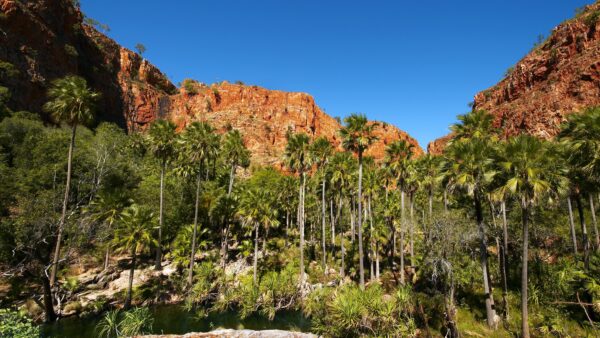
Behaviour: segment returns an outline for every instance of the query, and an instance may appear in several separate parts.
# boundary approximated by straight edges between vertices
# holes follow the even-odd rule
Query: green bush
[[[182,85],[188,95],[195,95],[199,93],[198,88],[199,85],[197,81],[190,79],[184,79],[182,83]]]
[[[7,309],[0,309],[0,336],[4,337],[25,338],[36,337],[40,335],[39,327],[33,324],[31,320],[15,311]]]

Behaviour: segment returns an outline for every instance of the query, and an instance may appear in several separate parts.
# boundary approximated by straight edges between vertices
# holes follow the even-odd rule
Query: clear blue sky
[[[504,0],[358,1],[214,0],[210,1],[190,0],[180,1],[82,0],[82,9],[89,16],[110,26],[109,36],[130,49],[139,41],[147,47],[146,57],[177,83],[188,77],[207,83],[238,80],[272,89],[306,92],[314,96],[318,105],[332,116],[345,116],[352,112],[364,112],[369,118],[392,123],[415,137],[424,148],[429,141],[447,133],[449,125],[455,121],[456,115],[466,112],[474,94],[491,86],[500,80],[506,70],[529,51],[540,34],[548,35],[552,28],[562,21],[573,16],[576,8],[592,2],[592,0]]]

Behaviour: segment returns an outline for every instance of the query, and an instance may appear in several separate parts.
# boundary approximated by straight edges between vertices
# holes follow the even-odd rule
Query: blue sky
[[[219,0],[207,1],[193,0],[169,1],[145,0],[81,0],[82,9],[89,16],[110,26],[109,36],[130,49],[139,41],[147,47],[146,57],[177,83],[188,77],[207,83],[238,80],[272,89],[306,92],[314,96],[317,104],[332,116],[345,116],[353,112],[364,112],[369,118],[389,122],[408,132],[424,147],[432,140],[446,134],[457,115],[468,111],[468,104],[476,93],[493,85],[501,79],[505,71],[529,51],[540,34],[547,35],[558,23],[573,16],[576,8],[589,4],[593,0],[511,0],[351,1]]]

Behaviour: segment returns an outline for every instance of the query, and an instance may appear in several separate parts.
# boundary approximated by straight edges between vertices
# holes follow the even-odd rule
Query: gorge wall
[[[91,26],[84,23],[84,16],[71,0],[0,0],[0,86],[7,88],[10,93],[8,105],[11,109],[38,112],[48,121],[48,116],[41,108],[46,99],[46,92],[52,80],[71,74],[83,76],[94,89],[102,93],[97,120],[114,122],[130,130],[144,130],[153,121],[159,118],[170,118],[181,129],[194,120],[208,121],[221,131],[231,128],[240,129],[252,154],[253,162],[264,165],[279,165],[285,148],[287,131],[304,132],[312,137],[325,136],[339,147],[339,122],[321,110],[310,95],[302,93],[291,93],[225,82],[208,86],[192,81],[181,88],[176,88],[161,71],[137,54],[121,46]],[[417,142],[406,133],[391,125],[381,123],[376,133],[379,138],[367,154],[379,159],[383,158],[385,145],[398,139],[406,140],[415,146],[415,154],[423,153]]]
[[[482,109],[494,114],[494,126],[500,130],[501,135],[505,137],[522,133],[528,133],[547,139],[557,135],[561,124],[569,114],[579,112],[588,107],[600,105],[600,2],[588,6],[574,18],[559,24],[545,41],[538,45],[512,68],[507,71],[507,76],[494,86],[475,95],[473,109]],[[427,148],[429,152],[440,153],[451,136],[447,135],[430,143]]]

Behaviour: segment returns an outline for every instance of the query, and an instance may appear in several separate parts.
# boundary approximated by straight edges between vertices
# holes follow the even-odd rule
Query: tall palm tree
[[[161,265],[162,255],[162,246],[161,248],[162,237],[164,206],[164,180],[167,164],[172,161],[175,155],[176,133],[176,125],[170,121],[160,119],[156,121],[151,125],[147,136],[148,146],[155,158],[159,160],[160,164],[160,184],[159,207],[158,245],[156,247],[155,269],[159,271],[162,267]]]
[[[183,165],[189,169],[184,171],[195,174],[196,178],[196,191],[195,198],[194,221],[191,246],[190,265],[188,275],[188,284],[191,286],[193,282],[193,271],[195,260],[198,219],[201,179],[203,166],[207,163],[210,158],[214,158],[219,148],[220,138],[215,132],[213,127],[209,124],[204,122],[192,122],[185,130],[179,139],[183,149],[180,153],[181,160],[185,163]]]
[[[350,152],[339,152],[333,155],[329,165],[331,180],[331,186],[334,187],[337,193],[337,212],[332,223],[332,243],[335,251],[335,228],[337,221],[341,219],[344,203],[344,197],[351,189],[353,174],[356,170],[356,163]],[[340,251],[341,256],[340,265],[340,274],[343,278],[345,276],[344,257],[345,252],[344,243],[344,233],[339,223]],[[333,255],[335,258],[335,253]]]
[[[509,140],[506,146],[506,155],[501,164],[503,170],[507,175],[502,190],[506,190],[519,199],[522,212],[522,231],[523,241],[521,287],[521,306],[522,318],[521,337],[529,338],[528,317],[528,263],[529,223],[529,214],[541,197],[559,189],[564,183],[565,179],[561,176],[562,172],[555,164],[554,155],[549,145],[542,141],[530,135],[521,135]]]
[[[591,196],[600,186],[600,108],[596,107],[587,110],[579,114],[571,114],[566,122],[563,126],[558,138],[565,143],[567,148],[567,159],[573,171],[575,171],[579,181],[586,181],[580,186],[585,186],[590,188],[588,192],[590,200],[590,205],[592,214],[595,220],[595,210],[593,210],[593,200]],[[594,220],[593,224],[595,236],[595,243],[597,250],[600,250],[600,236],[596,222]],[[584,238],[584,252],[589,245]],[[578,206],[581,205],[580,196],[575,196],[578,200]],[[582,227],[585,225],[581,217]],[[584,253],[585,257],[589,256],[589,253]],[[580,215],[584,214],[580,210]]]
[[[306,184],[306,179],[305,175],[310,163],[309,153],[310,141],[309,137],[304,133],[292,134],[294,133],[288,133],[287,138],[287,143],[285,151],[285,157],[288,167],[299,175],[300,180],[299,191],[299,198],[298,211],[297,215],[298,219],[297,223],[300,231],[300,283],[305,283],[304,249],[304,242],[305,232],[304,228],[305,224],[305,208],[304,208]]]
[[[112,236],[113,228],[117,222],[123,209],[128,206],[131,202],[123,192],[101,192],[96,199],[91,202],[86,211],[90,213],[92,218],[96,221],[104,224],[109,238]],[[110,245],[107,245],[105,252],[104,270],[108,269],[110,258]]]
[[[363,154],[376,139],[373,133],[373,131],[377,125],[376,123],[369,123],[365,115],[361,114],[352,114],[344,119],[345,126],[339,131],[343,141],[343,145],[345,149],[353,152],[357,155],[359,164],[358,173],[358,194],[357,199],[358,209],[357,222],[358,230],[359,262],[360,285],[364,290],[364,259],[362,237],[362,186],[363,164]]]
[[[113,242],[114,247],[118,250],[125,251],[129,251],[131,255],[131,263],[128,288],[126,299],[124,307],[129,308],[131,304],[133,279],[136,265],[137,253],[147,247],[158,245],[158,242],[152,236],[154,224],[154,215],[149,210],[133,204],[121,213]]]
[[[278,212],[275,206],[275,200],[273,194],[268,190],[261,187],[250,187],[244,191],[241,199],[240,210],[240,215],[244,218],[246,222],[253,226],[254,234],[254,244],[253,267],[253,280],[256,285],[257,283],[257,270],[259,238],[260,225],[266,230],[270,227],[274,226],[278,224]]]
[[[493,149],[485,139],[475,138],[471,139],[456,140],[448,148],[446,152],[447,159],[447,163],[451,163],[451,167],[447,169],[454,176],[451,180],[453,188],[458,188],[465,192],[473,201],[474,205],[475,217],[479,231],[480,241],[480,262],[482,271],[485,300],[487,323],[490,328],[496,328],[497,324],[497,317],[488,276],[488,263],[487,242],[485,226],[483,216],[483,208],[482,204],[485,200],[486,192],[486,187],[491,181],[496,172],[493,169]]]
[[[404,285],[405,279],[404,243],[405,213],[405,199],[407,187],[407,182],[409,178],[412,153],[413,146],[404,140],[399,140],[392,143],[385,148],[386,154],[385,162],[390,171],[395,177],[396,184],[397,188],[400,192],[400,248],[400,282]],[[396,241],[395,237],[396,231],[394,227],[392,234],[394,245]],[[396,253],[392,252],[393,256]]]
[[[85,79],[78,76],[68,76],[53,81],[48,93],[49,101],[43,106],[44,110],[50,113],[55,121],[61,123],[65,123],[71,127],[71,134],[67,159],[67,175],[61,216],[58,225],[56,242],[53,259],[50,277],[50,284],[53,285],[56,279],[56,274],[59,263],[61,245],[68,204],[72,172],[72,161],[75,144],[76,132],[77,127],[81,124],[86,124],[92,121],[94,117],[95,105],[101,94],[94,91],[89,88]]]
[[[228,185],[227,196],[230,197],[232,192],[236,169],[239,167],[247,168],[250,163],[250,153],[245,146],[241,133],[235,129],[228,132],[225,136],[222,149],[222,155],[226,163],[228,163],[230,167],[229,183]],[[221,266],[225,267],[228,248],[228,241],[230,226],[230,215],[224,215],[224,223],[222,231],[221,256]]]
[[[429,218],[431,218],[433,214],[433,206],[434,190],[439,180],[439,176],[438,171],[439,167],[438,158],[430,154],[426,154],[426,155],[420,158],[418,162],[419,171],[421,175],[419,180],[421,185],[424,189],[427,194],[428,198],[428,208]]]
[[[312,162],[315,163],[322,177],[321,188],[322,233],[322,267],[326,274],[326,261],[327,257],[326,252],[326,203],[325,199],[326,193],[326,185],[327,177],[325,169],[329,159],[333,152],[333,147],[327,138],[324,137],[320,137],[315,139],[310,148],[310,154],[312,158]]]
[[[494,136],[492,127],[494,116],[484,110],[476,110],[466,114],[458,115],[459,122],[451,126],[451,130],[453,134],[453,140],[458,140],[474,138],[485,138],[490,137],[490,135]]]

